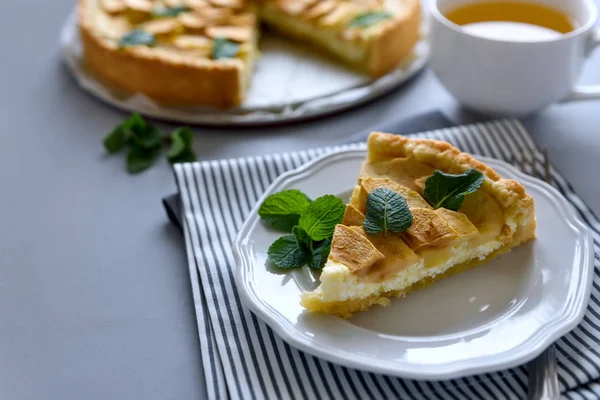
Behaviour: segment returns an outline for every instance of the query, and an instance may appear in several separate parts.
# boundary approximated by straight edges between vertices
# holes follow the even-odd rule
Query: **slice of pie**
[[[78,16],[85,63],[100,79],[126,92],[141,93],[164,104],[203,105],[225,108],[240,105],[244,99],[258,52],[259,21],[297,40],[313,45],[316,49],[336,57],[347,65],[375,77],[379,77],[395,68],[401,61],[409,56],[419,36],[420,20],[419,0],[127,0],[78,0]]]
[[[419,37],[420,20],[420,0],[262,0],[260,11],[262,21],[272,28],[290,37],[310,44],[326,53],[334,56],[350,67],[374,77],[379,77],[393,69],[404,59],[409,56]]]
[[[320,276],[321,285],[313,291],[302,294],[301,304],[310,311],[327,313],[348,317],[353,313],[365,310],[373,304],[388,306],[391,297],[403,297],[410,291],[425,287],[439,279],[464,271],[486,262],[535,237],[536,224],[533,199],[526,193],[524,187],[516,181],[502,178],[491,168],[444,142],[432,140],[414,139],[383,133],[371,133],[368,142],[368,153],[342,223],[335,228],[330,254]],[[406,201],[413,218],[413,224],[402,233],[368,234],[363,227],[368,194],[378,188],[385,188],[401,194]],[[480,171],[485,177],[482,186],[474,193],[467,195],[461,207],[456,211],[440,208],[434,209],[423,197],[425,180],[437,170],[450,174],[460,174],[470,169]]]

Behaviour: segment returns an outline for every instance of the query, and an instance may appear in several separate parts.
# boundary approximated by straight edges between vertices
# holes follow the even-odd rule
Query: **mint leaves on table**
[[[132,174],[140,172],[152,166],[164,147],[170,146],[167,157],[171,163],[188,162],[195,161],[196,157],[192,146],[193,134],[189,128],[184,127],[175,129],[169,136],[163,136],[155,126],[145,120],[138,114],[134,113],[122,123],[116,126],[104,140],[104,147],[110,153],[115,153],[128,146],[126,169]]]
[[[363,227],[367,233],[372,234],[383,232],[384,238],[388,231],[397,233],[402,232],[409,228],[413,222],[413,218],[406,201],[404,197],[395,191],[385,188],[377,188],[368,194],[366,205],[366,215]]]
[[[172,7],[165,7],[157,8],[153,9],[151,15],[156,18],[171,17],[177,17],[181,13],[185,12],[190,11],[189,7],[185,5],[179,5]]]
[[[120,38],[119,42],[119,46],[122,48],[130,46],[143,45],[153,47],[156,43],[156,39],[154,35],[145,31],[141,29],[136,29],[129,32]]]
[[[189,127],[180,127],[171,132],[170,136],[171,142],[170,147],[166,155],[170,163],[183,163],[196,161],[197,158],[192,146],[193,140],[193,133]]]
[[[222,37],[214,39],[212,50],[212,58],[216,60],[226,58],[232,58],[236,56],[239,52],[239,45],[232,41]]]
[[[435,208],[443,207],[450,210],[457,211],[461,207],[466,195],[476,192],[482,185],[485,180],[485,176],[481,172],[474,169],[470,169],[461,174],[449,174],[437,170],[425,181],[424,196],[427,201]]]
[[[299,190],[286,190],[269,196],[260,207],[259,214],[265,222],[282,230],[291,231],[292,235],[283,236],[274,242],[267,251],[268,258],[272,263],[281,268],[297,268],[307,264],[314,269],[320,269],[326,262],[330,249],[332,236],[336,225],[341,223],[345,210],[343,202],[335,196],[331,195],[322,196],[312,201]]]
[[[131,146],[127,154],[127,171],[133,174],[140,172],[150,167],[154,162],[157,155],[161,148],[151,148],[147,149],[140,146]]]
[[[258,213],[263,221],[277,229],[286,232],[291,232],[293,227],[298,224],[301,212],[312,202],[305,194],[298,190],[286,190],[274,194],[268,197],[261,206]]]
[[[394,16],[391,13],[382,11],[373,11],[359,14],[348,23],[348,28],[365,28],[376,24],[382,21],[392,18]]]

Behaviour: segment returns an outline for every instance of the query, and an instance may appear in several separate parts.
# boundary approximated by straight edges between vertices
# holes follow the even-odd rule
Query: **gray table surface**
[[[138,177],[126,174],[122,157],[106,157],[101,144],[102,138],[124,115],[81,92],[60,64],[57,42],[60,28],[75,1],[70,0],[2,2],[0,81],[0,185],[0,399],[202,399],[204,391],[194,312],[184,251],[179,233],[167,222],[160,203],[161,197],[175,190],[171,169],[165,161]],[[458,121],[469,122],[477,119],[461,110],[449,94],[442,89],[430,71],[425,71],[416,80],[388,97],[355,110],[321,120],[271,128],[247,129],[196,128],[196,150],[202,159],[252,155],[335,144],[384,120],[439,108]],[[548,146],[553,163],[570,179],[576,190],[595,211],[600,214],[600,101],[554,106],[525,121],[540,146]],[[600,51],[585,68],[582,83],[600,83]]]

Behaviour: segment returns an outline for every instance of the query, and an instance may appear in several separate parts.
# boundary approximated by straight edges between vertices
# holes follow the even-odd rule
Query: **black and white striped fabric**
[[[321,154],[351,148],[363,148],[364,143],[337,147],[266,156],[176,165],[175,173],[184,209],[185,235],[193,287],[207,388],[210,399],[517,399],[527,398],[527,372],[524,366],[505,371],[438,382],[414,381],[349,369],[300,352],[283,341],[264,323],[242,305],[234,284],[234,262],[231,252],[231,244],[248,213],[269,184],[282,172],[295,168]],[[558,341],[559,375],[561,388],[566,399],[600,399],[600,223],[560,174],[553,169],[554,184],[575,207],[594,232],[596,259],[592,298],[583,322],[575,330]],[[439,130],[416,135],[447,141],[464,151],[505,160],[520,156],[523,149],[532,149],[539,159],[537,165],[541,168],[543,159],[523,126],[514,119],[496,122]]]

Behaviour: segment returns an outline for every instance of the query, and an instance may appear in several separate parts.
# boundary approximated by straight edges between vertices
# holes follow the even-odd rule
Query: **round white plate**
[[[447,379],[508,368],[527,362],[560,337],[575,327],[582,318],[589,298],[593,271],[593,248],[591,235],[567,200],[548,184],[524,174],[502,161],[478,157],[504,177],[518,179],[535,200],[537,221],[537,239],[523,245],[485,265],[439,282],[427,288],[410,294],[404,299],[394,299],[389,307],[374,307],[347,320],[333,316],[305,312],[299,303],[301,291],[316,288],[318,281],[307,268],[281,275],[269,271],[266,265],[268,246],[281,235],[260,222],[255,208],[244,225],[232,249],[237,263],[236,285],[244,303],[290,344],[314,355],[349,367],[415,379]],[[358,176],[365,151],[342,151],[326,156],[279,177],[265,193],[265,197],[280,190],[297,188],[314,198],[332,192],[347,201]]]
[[[299,120],[337,112],[382,96],[410,79],[426,65],[430,48],[424,38],[417,44],[409,61],[388,74],[374,81],[368,77],[354,72],[333,61],[319,55],[308,48],[267,33],[260,41],[261,54],[255,68],[246,101],[240,108],[222,110],[204,107],[166,107],[156,103],[144,95],[124,93],[109,86],[100,81],[84,67],[82,47],[78,31],[76,13],[72,12],[61,31],[61,49],[64,62],[81,88],[111,105],[130,112],[137,112],[145,116],[188,124],[224,125],[261,125]],[[424,18],[424,28],[428,24]]]

